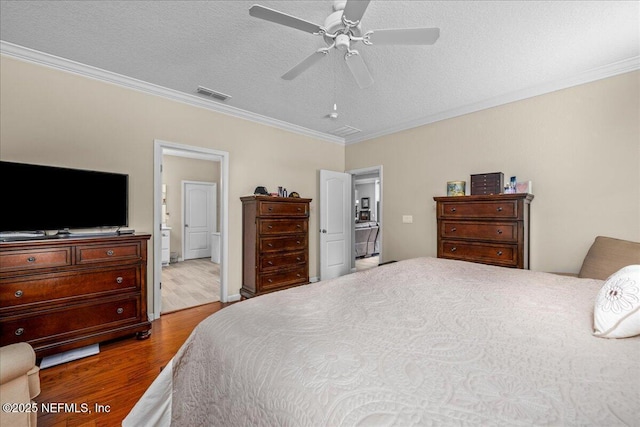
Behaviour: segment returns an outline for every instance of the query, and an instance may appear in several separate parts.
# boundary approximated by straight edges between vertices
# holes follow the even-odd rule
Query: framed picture
[[[359,212],[359,221],[369,221],[370,219],[370,211],[364,211],[364,210]]]
[[[369,209],[369,199],[368,197],[365,197],[361,198],[361,209]]]

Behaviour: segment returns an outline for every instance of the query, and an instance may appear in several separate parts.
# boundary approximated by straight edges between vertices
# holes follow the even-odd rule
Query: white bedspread
[[[202,322],[173,359],[172,377],[166,374],[158,378],[125,421],[123,425],[146,425],[155,407],[172,406],[158,423],[179,426],[221,426],[484,425],[590,425],[595,426],[640,425],[640,337],[612,340],[592,336],[594,300],[603,282],[433,258],[423,258],[399,262],[335,279],[254,298],[227,307]],[[163,390],[172,389],[171,398],[163,397]]]

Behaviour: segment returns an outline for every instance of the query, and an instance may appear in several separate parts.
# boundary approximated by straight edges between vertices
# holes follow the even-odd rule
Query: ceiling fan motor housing
[[[349,33],[355,37],[360,37],[361,33],[361,27],[359,23],[356,27],[347,28],[342,21],[343,10],[337,10],[327,17],[324,23],[324,28],[327,34],[333,34],[340,33],[335,39],[324,34],[325,41],[330,47],[335,41],[338,48],[338,37],[341,35],[345,35],[349,40]]]

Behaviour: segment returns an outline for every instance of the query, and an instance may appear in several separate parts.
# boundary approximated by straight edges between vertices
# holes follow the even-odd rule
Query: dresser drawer
[[[289,219],[268,219],[264,220],[260,219],[258,222],[259,233],[267,235],[287,234],[296,233],[306,233],[308,228],[308,219],[302,219],[293,220]]]
[[[308,217],[308,203],[298,202],[285,203],[278,201],[258,201],[258,215],[263,216],[299,216]]]
[[[442,238],[467,239],[476,239],[505,242],[517,242],[518,236],[518,222],[496,222],[454,221],[441,221],[441,229],[440,231]]]
[[[296,235],[298,236],[278,237],[268,237],[259,239],[259,251],[265,253],[285,251],[299,251],[307,248],[307,235]]]
[[[41,311],[31,315],[6,317],[0,321],[0,334],[3,346],[8,344],[26,341],[35,346],[40,342],[48,340],[62,341],[67,335],[75,335],[79,332],[87,333],[115,327],[119,324],[125,324],[140,321],[140,296],[132,296],[118,299],[113,299],[85,305],[66,306],[55,309]]]
[[[287,271],[279,271],[262,274],[259,278],[259,291],[272,290],[284,287],[288,287],[297,284],[309,283],[308,274],[306,265],[301,267]]]
[[[76,247],[76,264],[88,264],[104,262],[131,260],[141,260],[141,249],[139,244],[135,243],[129,243],[127,244],[115,244],[93,245],[80,245]]]
[[[444,240],[439,244],[441,245],[439,257],[446,258],[485,263],[497,265],[514,266],[518,266],[517,249],[517,245],[510,245],[490,244],[448,240]]]
[[[9,251],[0,253],[0,271],[4,272],[8,271],[40,269],[71,265],[72,261],[71,254],[71,247],[61,247],[59,248],[32,250],[25,250]]]
[[[277,270],[278,269],[290,267],[299,264],[307,264],[307,252],[293,252],[291,253],[268,255],[262,256],[260,260],[260,267],[261,271]]]
[[[439,203],[439,209],[438,214],[440,218],[502,218],[519,219],[518,204],[517,200],[505,200],[503,201],[485,201],[469,203],[464,203],[449,201]]]
[[[71,298],[83,298],[109,292],[135,292],[140,290],[141,274],[139,265],[121,268],[96,270],[81,273],[71,272],[25,277],[16,277],[0,281],[0,313],[24,305],[31,309],[35,305],[49,303],[58,303]]]

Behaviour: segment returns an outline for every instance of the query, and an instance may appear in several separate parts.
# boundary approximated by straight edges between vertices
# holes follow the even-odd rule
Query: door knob
[[[326,229],[321,229],[320,231],[321,233],[325,233],[326,235],[327,231]]]

